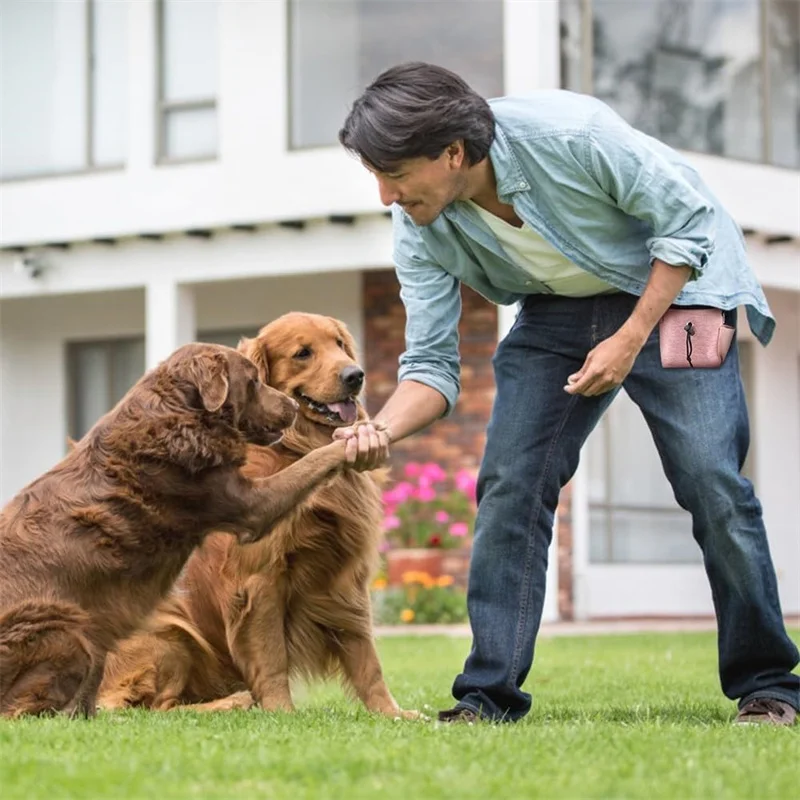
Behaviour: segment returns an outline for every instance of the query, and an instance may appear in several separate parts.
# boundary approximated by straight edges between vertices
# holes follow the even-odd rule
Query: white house
[[[774,342],[765,350],[743,329],[742,364],[751,411],[752,451],[746,467],[763,503],[785,613],[800,613],[800,23],[800,4],[791,0],[628,0],[97,0],[0,0],[0,499],[5,500],[64,455],[68,436],[80,436],[144,371],[185,341],[201,338],[231,343],[287,310],[310,310],[344,318],[362,346],[373,400],[389,391],[402,322],[392,293],[390,225],[370,175],[336,144],[336,133],[356,93],[385,66],[412,58],[434,61],[457,70],[487,96],[562,86],[599,95],[635,124],[686,151],[746,232],[752,261],[779,322]],[[713,607],[687,516],[676,505],[638,412],[621,396],[591,439],[565,500],[551,562],[547,616],[710,615]],[[483,344],[466,358],[464,412],[405,448],[426,459],[429,451],[474,465],[491,394],[484,381],[489,359]],[[514,309],[491,310],[473,299],[464,326],[490,325],[491,343],[510,325]]]

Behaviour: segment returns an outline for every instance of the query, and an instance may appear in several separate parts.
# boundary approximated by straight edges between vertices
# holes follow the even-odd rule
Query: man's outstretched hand
[[[383,423],[371,421],[357,423],[352,426],[336,429],[333,434],[333,440],[346,440],[346,459],[348,464],[358,471],[372,470],[384,464],[388,458],[389,453],[390,435],[388,427]]]

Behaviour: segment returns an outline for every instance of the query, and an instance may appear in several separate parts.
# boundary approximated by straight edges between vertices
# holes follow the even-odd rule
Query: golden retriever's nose
[[[350,393],[354,394],[360,391],[363,385],[364,379],[364,372],[359,366],[348,366],[343,369],[340,374],[340,380]]]

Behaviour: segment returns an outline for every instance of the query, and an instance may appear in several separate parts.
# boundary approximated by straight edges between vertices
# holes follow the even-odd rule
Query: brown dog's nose
[[[364,379],[364,372],[359,366],[348,366],[343,369],[340,374],[340,380],[351,393],[355,393],[359,391],[363,385]]]

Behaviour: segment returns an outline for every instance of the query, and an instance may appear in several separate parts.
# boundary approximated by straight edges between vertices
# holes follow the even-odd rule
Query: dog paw
[[[255,706],[255,700],[249,691],[241,691],[215,702],[215,710],[225,711],[230,710],[248,710]]]
[[[417,710],[398,709],[394,716],[395,720],[400,720],[402,719],[407,720],[430,721],[430,718],[423,713]]]

